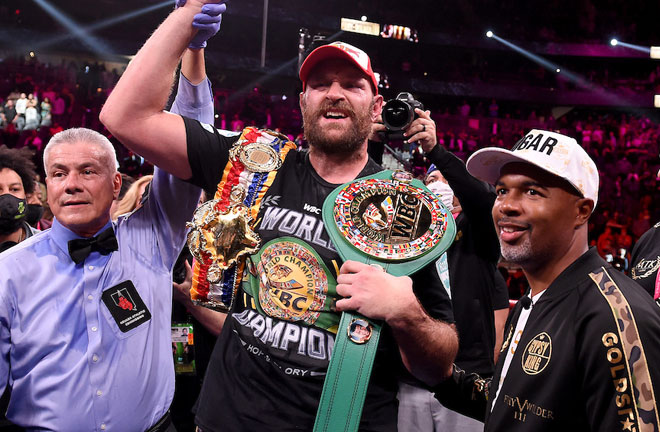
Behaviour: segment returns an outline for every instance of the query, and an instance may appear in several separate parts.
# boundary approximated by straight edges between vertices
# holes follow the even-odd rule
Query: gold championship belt
[[[228,163],[224,168],[222,177],[213,199],[199,206],[189,224],[188,246],[194,258],[191,297],[193,303],[224,312],[230,309],[244,270],[246,257],[258,251],[261,242],[259,237],[253,230],[262,200],[273,181],[288,152],[297,146],[284,136],[273,131],[261,130],[249,127],[244,129],[239,139],[230,150]]]

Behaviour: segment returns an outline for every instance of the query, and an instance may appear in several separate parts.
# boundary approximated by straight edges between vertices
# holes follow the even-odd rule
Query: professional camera
[[[423,104],[415,99],[410,93],[404,92],[400,92],[397,97],[386,102],[383,109],[382,114],[383,122],[386,127],[386,137],[390,140],[394,140],[403,139],[403,133],[418,116],[415,112],[415,108],[424,109]]]

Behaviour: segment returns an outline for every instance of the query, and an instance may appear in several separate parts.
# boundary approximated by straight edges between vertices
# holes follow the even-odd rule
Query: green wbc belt
[[[409,275],[439,258],[452,244],[456,231],[455,223],[451,214],[439,199],[409,173],[402,171],[383,171],[377,174],[350,182],[335,189],[326,199],[323,206],[323,220],[329,236],[343,260],[353,260],[382,266],[388,273],[397,276]],[[341,318],[315,422],[314,431],[354,431],[358,429],[382,324],[355,313],[344,312]]]

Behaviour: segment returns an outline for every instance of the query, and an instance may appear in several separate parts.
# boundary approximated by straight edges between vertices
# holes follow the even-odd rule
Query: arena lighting
[[[391,39],[404,40],[417,43],[419,41],[418,36],[418,31],[415,29],[400,25],[388,24],[381,24],[372,22],[368,22],[366,16],[362,16],[360,20],[345,18],[341,17],[340,27],[342,31],[345,31],[374,36],[381,36],[382,38]]]
[[[491,38],[495,35],[494,34],[493,32],[489,30],[489,31],[486,32],[486,37]]]
[[[654,95],[654,107],[656,108],[660,108],[660,95]],[[660,177],[660,170],[659,173],[658,177]]]
[[[247,93],[248,93],[255,87],[259,86],[263,83],[270,80],[271,78],[295,67],[298,61],[297,55],[295,58],[289,60],[274,68],[268,68],[268,72],[257,79],[245,85],[230,95],[227,99],[226,103],[229,103],[242,97]],[[336,40],[345,32],[340,31],[325,38],[325,42],[329,43]]]
[[[559,69],[559,66],[548,61],[543,58],[528,51],[498,36],[489,31],[491,34],[491,38],[501,43],[511,49],[517,52],[527,58],[549,70],[555,72]]]
[[[626,102],[620,97],[597,85],[585,78],[579,75],[563,69],[557,65],[510,42],[494,34],[492,38],[518,53],[522,55],[530,60],[555,73],[560,73],[563,78],[574,83],[578,86],[600,96],[609,101],[610,104],[616,106],[626,105]]]
[[[89,33],[109,27],[119,23],[124,22],[162,8],[171,7],[172,2],[169,0],[165,0],[157,4],[152,5],[136,10],[112,17],[96,22],[92,24],[80,27],[80,30],[84,32]],[[59,43],[76,36],[75,34],[67,33],[54,38],[50,37],[38,43],[36,48],[44,48]]]
[[[656,46],[651,46],[650,49],[650,58],[653,59],[660,59],[660,47]]]
[[[378,36],[380,33],[380,24],[366,21],[367,20],[358,20],[346,18],[341,18],[340,27],[342,31],[345,31],[374,36]]]
[[[647,46],[643,46],[632,44],[627,43],[616,39],[612,39],[609,43],[613,46],[618,46],[628,48],[637,51],[649,54],[651,53],[651,48]]]
[[[389,24],[383,24],[383,28],[380,34],[383,38],[389,39],[393,39],[402,40],[418,43],[419,41],[418,34],[417,30],[405,26]]]
[[[35,2],[59,23],[65,27],[72,34],[82,42],[87,45],[97,54],[107,53],[111,52],[110,47],[104,42],[90,34],[89,32],[82,29],[80,25],[70,18],[68,16],[46,0],[34,0]]]

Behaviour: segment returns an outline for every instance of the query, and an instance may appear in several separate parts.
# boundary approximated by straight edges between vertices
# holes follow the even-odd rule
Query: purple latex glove
[[[205,48],[207,44],[207,40],[214,36],[219,31],[221,23],[222,15],[226,10],[226,0],[223,0],[218,3],[208,3],[203,6],[201,12],[195,15],[192,26],[198,30],[197,33],[189,44],[189,48],[194,49],[198,49]],[[175,0],[175,5],[177,8],[183,6],[186,2],[186,0]]]

